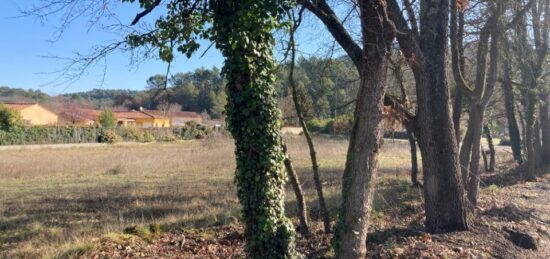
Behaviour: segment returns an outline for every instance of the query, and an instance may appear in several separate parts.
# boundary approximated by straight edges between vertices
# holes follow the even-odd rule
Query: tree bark
[[[458,164],[457,147],[453,124],[450,117],[449,104],[449,90],[446,77],[446,65],[447,30],[449,6],[449,1],[425,0],[421,2],[420,21],[422,32],[420,39],[420,47],[425,57],[425,69],[423,73],[425,80],[417,86],[418,110],[417,118],[419,129],[418,139],[421,148],[423,165],[426,209],[426,227],[429,232],[439,232],[469,229],[466,217],[466,209],[463,197],[463,191],[459,175],[460,169]]]
[[[346,165],[343,177],[342,198],[342,206],[335,232],[335,238],[334,242],[336,258],[365,258],[367,254],[366,244],[370,210],[373,198],[374,188],[377,172],[381,133],[381,123],[383,116],[383,103],[386,86],[387,60],[390,45],[395,35],[395,29],[388,19],[384,0],[376,0],[372,1],[359,1],[364,54],[363,58],[364,64],[361,70],[361,86],[358,94],[354,116],[355,120],[351,133]]]
[[[505,57],[503,68],[503,81],[502,85],[504,98],[505,107],[505,111],[507,120],[509,135],[512,150],[514,158],[519,164],[523,163],[522,152],[522,142],[517,121],[516,118],[515,101],[511,76],[512,76],[511,60],[508,53],[509,51],[508,41],[504,38],[505,46],[506,46]]]
[[[424,189],[426,221],[426,229],[430,232],[444,232],[468,229],[466,205],[458,160],[457,144],[449,104],[450,96],[446,76],[446,51],[448,35],[447,30],[449,6],[449,1],[421,0],[420,22],[421,34],[418,39],[408,26],[400,7],[396,0],[387,0],[390,16],[398,29],[397,39],[402,50],[408,60],[414,75],[416,84],[418,109],[416,119],[417,140],[421,151],[424,180]]]
[[[411,127],[406,127],[410,148],[411,158],[410,156],[411,162],[411,178],[412,186],[416,187],[421,186],[421,185],[418,179],[418,168],[416,140],[414,133]]]
[[[461,141],[460,130],[460,126],[462,111],[464,91],[467,91],[465,81],[463,74],[465,63],[463,54],[464,52],[463,40],[464,34],[464,10],[458,10],[456,3],[452,2],[451,5],[451,13],[450,20],[451,18],[450,34],[452,61],[452,70],[456,85],[456,91],[453,109],[453,121],[457,143],[458,145]]]
[[[487,169],[486,167],[486,171],[492,172],[495,171],[496,161],[496,153],[490,128],[489,128],[488,124],[485,124],[484,127],[484,132],[486,139],[488,143],[489,151],[489,164]]]
[[[485,171],[488,171],[489,170],[488,159],[485,151],[482,145],[480,149],[480,150],[482,158],[483,158],[484,165]]]
[[[285,143],[282,144],[282,145],[285,156],[284,164],[292,186],[295,194],[298,210],[300,223],[299,232],[304,235],[309,235],[310,232],[309,227],[309,223],[307,211],[307,205],[304,198],[303,192],[299,178],[294,169]]]
[[[540,111],[540,124],[541,128],[542,148],[542,159],[543,163],[547,165],[550,164],[550,129],[549,106],[549,101],[548,96],[544,96],[542,101],[543,101]]]

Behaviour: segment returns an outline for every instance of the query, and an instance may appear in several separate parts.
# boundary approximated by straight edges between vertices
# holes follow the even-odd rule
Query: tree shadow
[[[492,185],[496,185],[502,187],[510,186],[514,185],[528,181],[524,176],[526,169],[526,163],[525,163],[517,167],[503,172],[498,172],[486,173],[481,176],[481,186],[486,187]],[[538,177],[543,176],[550,173],[550,168],[546,167],[544,168],[539,168],[535,176]]]
[[[529,210],[520,208],[513,204],[510,204],[504,207],[494,207],[490,209],[483,212],[482,215],[504,219],[504,220],[518,222],[523,220],[527,220],[531,219],[533,215],[534,209]]]

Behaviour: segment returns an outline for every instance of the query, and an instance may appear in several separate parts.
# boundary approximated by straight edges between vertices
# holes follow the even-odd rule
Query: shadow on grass
[[[525,182],[530,180],[526,180],[525,175],[524,175],[527,169],[527,163],[523,164],[510,170],[504,172],[486,173],[482,176],[481,186],[486,187],[492,185],[496,185],[501,187],[510,186]],[[540,177],[550,173],[550,167],[545,167],[543,168],[539,168],[537,171],[536,177]]]

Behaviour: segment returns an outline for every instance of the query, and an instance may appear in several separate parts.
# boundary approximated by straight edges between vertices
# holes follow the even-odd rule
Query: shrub
[[[138,128],[130,126],[131,127],[123,127],[117,128],[118,135],[125,141],[131,141],[142,142],[145,132]]]
[[[108,130],[102,129],[99,134],[98,137],[98,142],[101,143],[105,143],[112,144],[117,142],[120,141],[120,137],[112,130]]]
[[[329,121],[325,120],[315,118],[315,119],[310,120],[306,123],[309,130],[313,132],[320,132],[324,130],[328,122]]]
[[[5,131],[12,131],[23,126],[23,123],[20,114],[16,111],[5,106],[1,104],[0,105],[0,130]]]
[[[149,132],[147,131],[146,130],[143,134],[142,140],[140,141],[147,143],[154,142],[155,140],[154,136]]]
[[[332,122],[332,123],[327,124],[327,126],[330,125],[332,126],[332,133],[337,134],[350,134],[353,123],[353,119],[352,116],[344,115],[335,118]]]

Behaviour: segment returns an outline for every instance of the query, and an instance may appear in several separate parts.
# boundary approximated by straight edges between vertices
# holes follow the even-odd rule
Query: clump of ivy
[[[134,34],[127,37],[130,46],[152,45],[159,48],[159,56],[165,61],[170,62],[174,59],[172,52],[176,50],[189,56],[199,48],[197,38],[207,38],[213,42],[226,59],[222,71],[228,82],[226,88],[228,99],[226,107],[228,129],[235,140],[237,165],[235,180],[239,199],[243,207],[243,221],[245,225],[246,251],[251,258],[295,258],[299,256],[295,249],[295,237],[294,228],[284,212],[284,201],[286,174],[282,167],[284,157],[280,132],[280,115],[275,96],[274,83],[275,77],[274,72],[275,64],[272,51],[275,43],[272,33],[274,29],[278,28],[286,10],[290,7],[290,1],[282,0],[267,0],[263,1],[251,0],[211,0],[189,1],[173,0],[167,3],[168,16],[161,18],[155,23],[157,30],[151,34],[141,35]],[[146,9],[154,0],[140,0],[140,4]],[[132,3],[136,0],[124,0]]]

